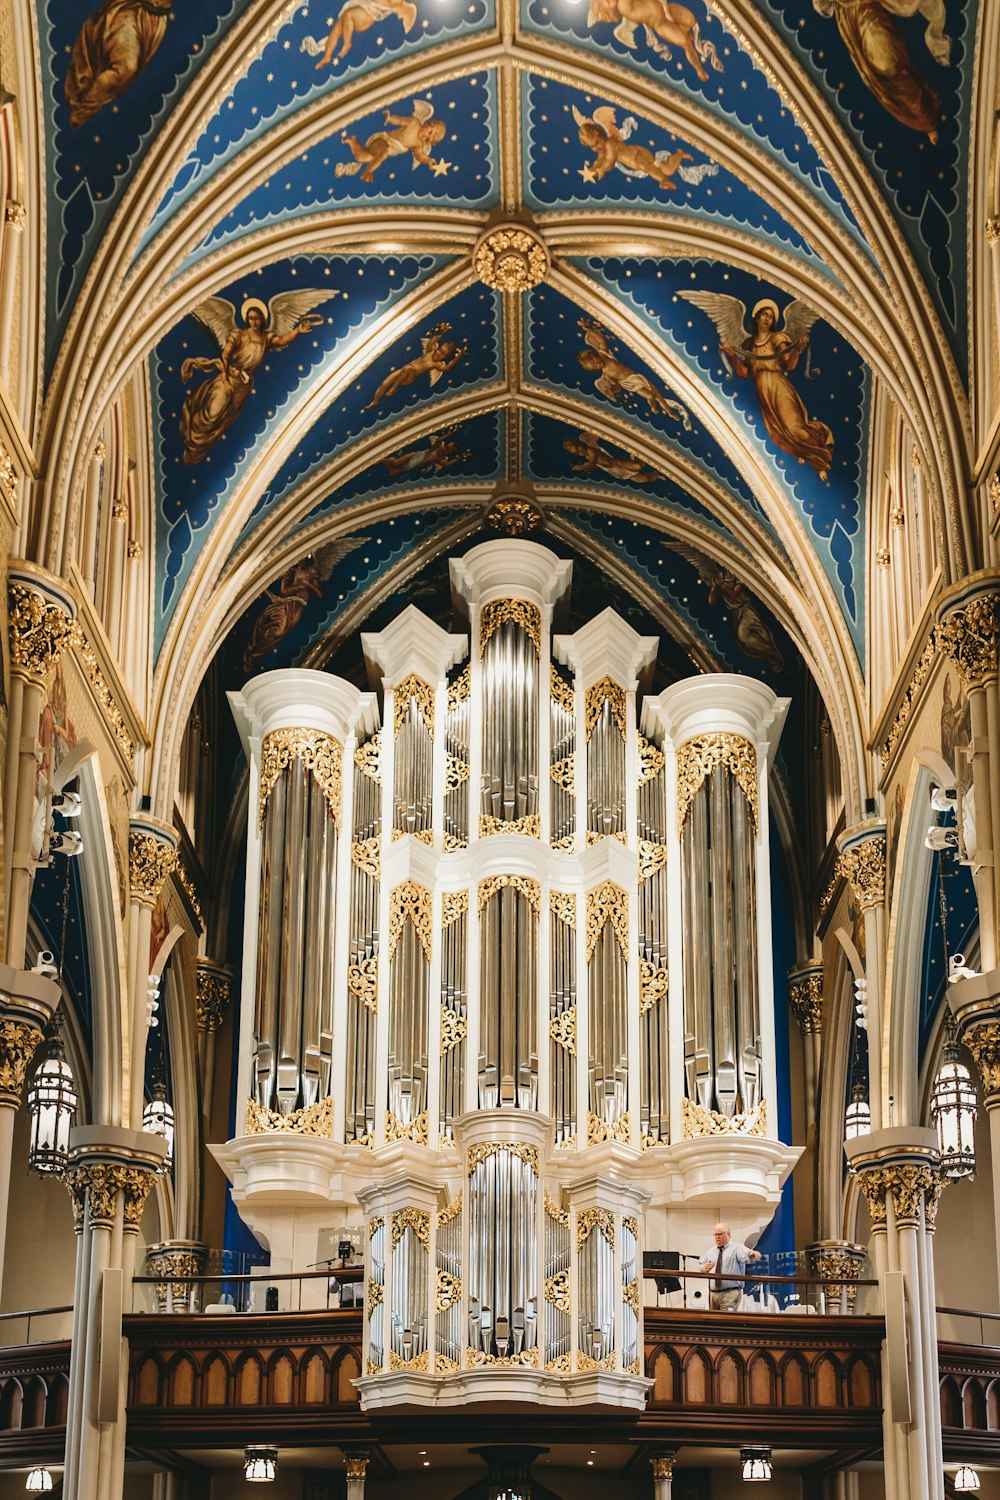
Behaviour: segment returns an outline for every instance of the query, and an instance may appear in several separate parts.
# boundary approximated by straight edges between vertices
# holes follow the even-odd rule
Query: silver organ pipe
[[[550,897],[552,920],[550,932],[550,993],[549,1010],[551,1115],[555,1122],[555,1137],[558,1142],[569,1140],[576,1128],[577,1103],[576,1097],[577,1005],[576,964],[576,896],[572,893],[552,891]]]
[[[538,646],[523,622],[523,611],[517,611],[513,618],[506,618],[497,607],[491,616],[485,610],[481,627],[482,719],[482,772],[480,829],[484,834],[493,831],[498,823],[519,824],[527,831],[538,833]],[[523,600],[500,600],[495,606],[523,606]]]
[[[467,892],[446,892],[443,899],[441,977],[441,1058],[439,1128],[442,1138],[450,1140],[454,1138],[454,1122],[463,1112],[464,1080],[468,1012],[467,959],[468,898]]]
[[[640,1135],[645,1143],[669,1140],[668,1054],[669,1050],[667,991],[669,982],[667,951],[667,822],[665,756],[641,734],[639,738],[639,783],[637,799],[639,858],[640,1057]]]
[[[577,735],[573,684],[552,665],[550,671],[550,798],[551,841],[554,848],[572,848],[576,829],[575,754]]]
[[[377,732],[354,753],[354,835],[352,853],[347,1022],[347,1101],[345,1123],[346,1140],[370,1141],[375,1127],[375,1062],[377,983],[379,943],[379,906],[381,783],[379,768],[380,736]]]
[[[480,947],[480,1019],[479,1098],[482,1109],[509,1105],[524,1110],[536,1110],[538,1065],[537,1048],[536,991],[539,883],[527,876],[497,876],[481,883],[479,891]]]
[[[469,838],[470,715],[470,670],[468,665],[448,684],[445,740],[447,753],[443,810],[445,847],[454,850],[466,846]]]

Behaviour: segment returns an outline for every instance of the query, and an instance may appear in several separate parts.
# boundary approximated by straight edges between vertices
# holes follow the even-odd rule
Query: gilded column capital
[[[205,959],[198,959],[196,966],[196,1025],[199,1032],[214,1035],[221,1027],[228,1009],[232,995],[233,973],[227,966]]]
[[[988,244],[993,245],[1000,242],[1000,216],[990,216],[985,223],[985,236]]]
[[[368,1455],[350,1455],[345,1458],[346,1476],[348,1480],[365,1480],[370,1460]]]
[[[6,200],[4,215],[5,223],[16,229],[23,230],[26,225],[26,211],[24,203],[14,200]]]
[[[148,1194],[156,1181],[156,1169],[148,1164],[85,1160],[79,1163],[71,1163],[62,1176],[71,1196],[77,1230],[82,1228],[85,1207],[89,1205],[90,1228],[109,1228],[114,1222],[119,1196],[122,1200],[124,1233],[138,1233]]]
[[[649,1459],[654,1480],[671,1479],[674,1471],[675,1453],[653,1455]]]
[[[932,1230],[943,1184],[937,1164],[922,1162],[896,1162],[857,1171],[859,1184],[868,1204],[874,1232],[885,1232],[887,1228],[887,1204],[891,1197],[896,1228],[918,1227],[920,1223],[921,1211],[923,1206],[926,1226]]]
[[[129,832],[129,886],[132,899],[152,908],[166,881],[178,866],[177,833],[168,826],[144,818],[131,820]]]
[[[20,1105],[27,1069],[43,1036],[43,1030],[30,1020],[2,1018],[0,1022],[0,1105],[15,1108]]]
[[[988,483],[988,495],[990,502],[992,511],[994,516],[1000,513],[1000,469],[997,469],[992,475]]]
[[[826,1240],[813,1243],[807,1247],[807,1253],[814,1275],[823,1278],[826,1295],[833,1301],[838,1301],[846,1283],[849,1302],[854,1304],[857,1294],[857,1283],[862,1277],[867,1261],[867,1253],[863,1246],[847,1241]]]
[[[881,906],[885,900],[886,856],[885,823],[878,822],[850,830],[841,837],[835,873],[848,881],[856,905],[861,912]]]
[[[990,570],[984,570],[964,580],[945,595],[938,607],[938,638],[940,645],[955,664],[968,691],[979,690],[996,681],[1000,672],[1000,574]]]
[[[804,1034],[821,1033],[823,1014],[823,966],[821,964],[795,967],[787,973],[789,1006],[796,1021]]]
[[[968,1021],[961,1029],[961,1040],[974,1059],[982,1083],[985,1104],[988,1109],[997,1107],[1000,1102],[1000,1018],[985,1018]]]
[[[23,571],[19,568],[10,572],[8,580],[8,626],[12,675],[32,684],[44,686],[53,674],[64,651],[72,645],[76,632],[75,603],[40,570]]]

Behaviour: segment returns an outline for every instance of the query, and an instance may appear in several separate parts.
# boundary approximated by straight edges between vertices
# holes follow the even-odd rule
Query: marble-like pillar
[[[814,1126],[817,1118],[817,1088],[823,1015],[823,963],[807,963],[788,970],[788,995],[791,1012],[803,1035],[806,1122],[807,1128]]]
[[[203,1111],[207,1119],[209,1114],[213,1092],[215,1068],[216,1039],[230,1005],[234,975],[230,967],[205,958],[198,958],[196,965],[196,993],[195,997],[198,1056],[201,1073],[201,1087]]]
[[[655,1500],[671,1500],[675,1454],[675,1450],[672,1450],[650,1456],[650,1463],[654,1485],[654,1494]]]
[[[886,832],[884,820],[871,820],[845,831],[838,840],[837,874],[846,878],[850,886],[853,902],[863,924],[864,942],[864,976],[867,980],[869,1075],[873,1082],[883,1076],[882,1049],[883,992],[885,975],[885,937]],[[872,1125],[876,1130],[883,1124],[887,1106],[880,1090],[872,1085],[869,1091]]]
[[[60,989],[54,981],[38,973],[15,970],[0,963],[0,1287],[2,1283],[8,1215],[8,1206],[14,1121],[16,1112],[20,1105],[26,1073],[46,1027],[59,1003]]]

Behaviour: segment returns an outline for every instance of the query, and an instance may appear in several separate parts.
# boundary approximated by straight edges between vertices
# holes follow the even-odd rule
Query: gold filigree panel
[[[278,1132],[294,1133],[323,1138],[331,1138],[333,1128],[333,1099],[329,1097],[286,1114],[271,1110],[254,1100],[248,1100],[246,1116],[246,1134]]]
[[[478,890],[478,911],[481,916],[489,902],[501,889],[508,888],[514,889],[527,899],[536,915],[540,915],[540,885],[538,881],[530,877],[515,875],[500,874],[481,881]]]
[[[757,758],[755,747],[744,737],[730,733],[712,732],[696,737],[680,747],[677,753],[677,814],[679,827],[682,831],[692,802],[707,777],[718,767],[723,767],[736,779],[749,805],[755,831],[759,819]]]
[[[622,740],[626,738],[626,695],[624,689],[608,675],[585,690],[585,734],[588,743],[602,714],[604,703],[608,703]]]
[[[626,892],[614,882],[607,880],[586,895],[586,959],[590,962],[606,924],[610,921],[625,961],[628,962],[628,897]]]
[[[333,736],[317,729],[306,727],[293,727],[275,730],[265,736],[262,744],[258,816],[258,827],[262,828],[269,798],[282,772],[296,760],[301,761],[320,787],[334,823],[340,829],[342,758],[342,746]]]
[[[485,1142],[475,1144],[468,1149],[467,1158],[467,1174],[471,1177],[475,1169],[483,1162],[499,1152],[506,1152],[524,1162],[537,1177],[539,1170],[539,1155],[536,1147],[518,1142]]]
[[[395,686],[393,693],[394,715],[394,738],[398,737],[400,730],[408,715],[411,702],[415,703],[421,718],[431,738],[434,737],[435,718],[434,691],[433,687],[417,674],[411,673]]]
[[[575,1056],[577,1043],[577,1007],[573,1005],[565,1009],[550,1020],[549,1029],[551,1040],[571,1055]]]
[[[766,1100],[760,1100],[753,1111],[727,1116],[717,1111],[708,1109],[685,1097],[682,1101],[682,1123],[684,1139],[694,1139],[709,1136],[736,1134],[752,1136],[767,1136]]]
[[[349,965],[347,978],[348,990],[374,1015],[377,1011],[378,967],[378,960],[376,954]]]
[[[425,958],[430,964],[432,947],[432,903],[430,891],[409,878],[391,892],[388,944],[388,957],[392,962],[405,922],[409,919],[412,923]]]
[[[528,814],[514,820],[505,820],[489,814],[480,814],[479,823],[479,836],[483,838],[495,835],[512,834],[522,834],[535,838],[540,838],[540,814]]]
[[[669,985],[668,968],[657,966],[649,960],[643,960],[640,965],[640,1015],[646,1014],[667,997]]]
[[[444,1055],[465,1040],[467,1035],[467,1020],[465,1016],[445,1005],[441,1005],[441,1032],[440,1053]]]
[[[598,1207],[591,1207],[580,1211],[576,1214],[576,1235],[578,1252],[585,1245],[595,1229],[599,1230],[612,1250],[615,1244],[615,1223],[614,1216],[610,1210]]]
[[[527,601],[515,598],[492,600],[483,606],[480,616],[480,655],[484,655],[491,636],[502,626],[509,623],[516,625],[529,636],[538,655],[541,650],[541,613],[537,606]]]
[[[395,1211],[391,1214],[391,1239],[392,1249],[396,1248],[408,1230],[412,1231],[425,1250],[430,1246],[430,1212],[413,1206],[409,1206]]]

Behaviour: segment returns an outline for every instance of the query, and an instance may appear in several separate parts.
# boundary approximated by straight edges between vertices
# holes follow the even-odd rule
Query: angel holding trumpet
[[[267,304],[253,296],[244,302],[240,315],[244,327],[238,326],[235,306],[225,298],[211,296],[191,310],[193,315],[206,331],[219,352],[216,358],[185,358],[181,368],[181,380],[186,385],[195,373],[207,373],[211,377],[197,385],[185,399],[180,421],[185,465],[197,465],[231,426],[253,388],[255,374],[269,351],[283,349],[325,320],[312,309],[335,294],[328,290],[306,289],[275,294]]]
[[[803,401],[788,376],[806,354],[805,375],[809,375],[808,362],[809,332],[819,315],[800,299],[792,300],[784,310],[784,327],[777,327],[783,315],[770,297],[759,300],[750,313],[750,330],[746,328],[747,305],[736,296],[706,291],[682,291],[678,294],[710,315],[720,335],[720,351],[726,364],[740,379],[752,379],[768,436],[777,447],[802,463],[809,463],[825,483],[833,460],[833,434],[825,422],[810,418]]]

